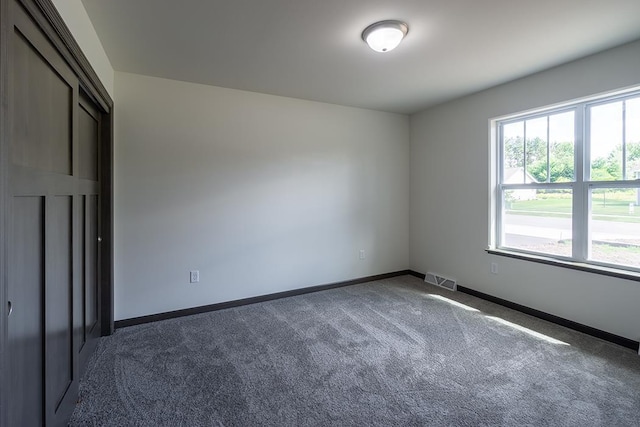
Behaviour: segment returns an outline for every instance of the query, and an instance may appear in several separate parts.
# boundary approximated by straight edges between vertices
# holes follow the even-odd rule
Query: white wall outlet
[[[363,249],[362,248],[359,252],[359,259],[364,260],[365,258],[365,250]]]
[[[492,274],[498,274],[498,264],[494,262],[493,261],[490,265],[490,270]]]
[[[199,270],[194,270],[190,271],[190,283],[198,283],[199,281]]]

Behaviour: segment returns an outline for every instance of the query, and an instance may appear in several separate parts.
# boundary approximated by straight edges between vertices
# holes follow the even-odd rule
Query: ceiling
[[[82,0],[115,70],[237,89],[399,113],[413,113],[450,99],[474,92],[640,38],[640,1],[634,0],[242,0]],[[361,31],[370,24],[383,19],[399,19],[409,24],[409,33],[401,45],[390,53],[375,53],[361,39]]]

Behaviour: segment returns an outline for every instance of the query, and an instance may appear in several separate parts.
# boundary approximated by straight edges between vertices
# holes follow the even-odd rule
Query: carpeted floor
[[[426,284],[413,276],[396,278],[117,330],[114,335],[102,339],[80,386],[80,399],[71,421],[70,426],[377,426],[443,425],[624,426],[640,425],[640,358],[634,351],[546,322],[461,293],[452,293]],[[500,318],[563,342],[550,342],[491,317]],[[471,311],[432,296],[441,295],[480,310]]]

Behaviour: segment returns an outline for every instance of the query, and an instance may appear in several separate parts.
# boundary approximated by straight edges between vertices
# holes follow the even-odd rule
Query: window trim
[[[488,254],[521,260],[529,261],[552,266],[585,272],[628,280],[640,282],[640,274],[635,272],[614,267],[601,266],[594,264],[588,264],[548,257],[538,253],[520,251],[494,248],[489,247],[486,251]]]
[[[636,281],[640,281],[640,267],[613,264],[589,259],[591,236],[591,230],[589,226],[591,207],[591,190],[599,188],[622,188],[637,187],[640,183],[640,178],[609,181],[586,181],[585,176],[590,176],[591,166],[589,131],[591,107],[638,98],[640,94],[640,87],[634,87],[530,110],[495,118],[489,120],[489,173],[489,243],[487,253],[546,264]],[[547,181],[539,183],[503,184],[504,169],[502,135],[504,125],[574,111],[574,181],[557,183],[550,182],[549,163],[549,138],[547,138]],[[500,245],[503,237],[503,195],[505,190],[526,189],[546,189],[571,189],[572,195],[572,255],[569,257],[532,251]],[[624,120],[623,122],[623,157],[626,144]],[[523,168],[526,174],[527,167],[525,157]],[[624,168],[622,178],[626,178],[626,170]]]

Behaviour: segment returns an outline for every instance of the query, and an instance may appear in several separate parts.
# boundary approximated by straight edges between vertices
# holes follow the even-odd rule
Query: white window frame
[[[626,157],[623,143],[623,180],[611,181],[589,181],[591,165],[590,152],[590,110],[595,106],[640,97],[640,86],[616,92],[569,102],[558,105],[497,118],[490,120],[489,140],[490,180],[489,244],[488,251],[492,253],[560,265],[637,280],[640,280],[640,268],[623,265],[590,260],[591,237],[589,224],[591,213],[591,191],[600,188],[637,188],[640,184],[640,179],[626,177]],[[538,183],[508,184],[502,183],[504,164],[503,157],[502,130],[504,125],[511,123],[574,111],[575,136],[574,141],[574,182],[549,183],[550,175],[549,170],[547,182]],[[503,196],[505,191],[520,189],[572,189],[572,256],[568,257],[503,246],[504,237],[503,226],[504,209]],[[625,127],[623,121],[623,141]],[[547,156],[549,162],[549,150]]]

